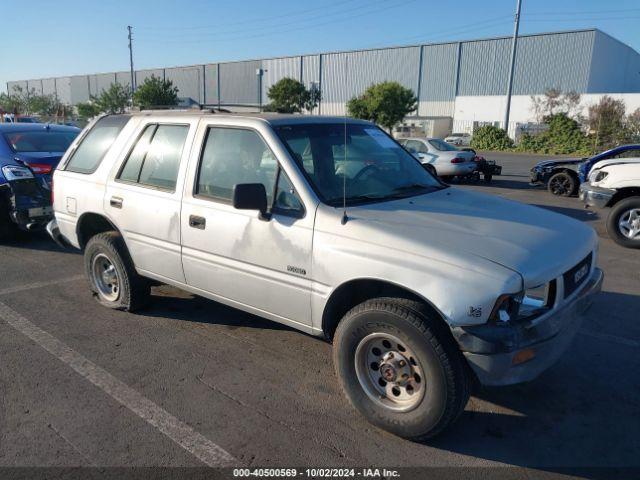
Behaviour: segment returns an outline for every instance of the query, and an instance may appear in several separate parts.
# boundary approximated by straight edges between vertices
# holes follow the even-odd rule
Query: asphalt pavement
[[[600,236],[599,263],[606,276],[603,293],[597,298],[571,348],[556,365],[531,383],[510,387],[481,389],[473,396],[459,422],[445,434],[425,444],[412,443],[374,428],[354,411],[338,388],[331,361],[330,344],[280,325],[165,286],[153,288],[153,307],[139,314],[112,311],[98,305],[88,292],[80,253],[64,251],[40,234],[0,247],[0,467],[64,467],[197,466],[231,464],[248,466],[457,467],[518,466],[540,473],[562,472],[565,467],[640,467],[640,395],[640,252],[621,248],[607,237],[602,217],[584,209],[577,198],[555,198],[543,189],[529,187],[527,173],[536,156],[486,153],[504,166],[503,174],[491,183],[458,186],[519,200],[574,217],[594,227]]]

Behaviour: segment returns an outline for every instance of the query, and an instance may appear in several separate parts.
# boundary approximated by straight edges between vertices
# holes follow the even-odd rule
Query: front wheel
[[[90,239],[85,248],[84,259],[85,270],[89,280],[91,289],[97,301],[108,308],[133,312],[142,308],[147,304],[150,296],[150,283],[137,273],[130,257],[123,239],[117,232],[105,232],[94,236]]]
[[[574,176],[566,172],[559,172],[550,177],[548,184],[548,191],[554,195],[568,197],[577,193],[578,183]]]
[[[607,222],[607,230],[612,239],[620,245],[629,248],[640,248],[640,197],[629,197],[617,203],[610,212]]]
[[[334,364],[343,390],[353,405],[368,421],[381,428],[408,439],[421,441],[435,436],[453,423],[464,409],[469,397],[470,375],[456,344],[439,320],[420,303],[401,299],[379,298],[364,302],[347,313],[338,326],[334,340]]]

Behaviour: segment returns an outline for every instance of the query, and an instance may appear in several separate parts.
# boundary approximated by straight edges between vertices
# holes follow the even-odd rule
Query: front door
[[[286,174],[260,133],[251,129],[211,125],[203,125],[199,133],[201,150],[189,173],[189,180],[194,183],[185,190],[181,219],[183,251],[183,265],[187,284],[210,294],[222,301],[297,326],[310,326],[311,258],[314,212],[306,209]],[[257,211],[237,210],[232,206],[232,194],[234,185],[244,183],[261,183],[265,186],[272,215],[269,220],[260,219]]]

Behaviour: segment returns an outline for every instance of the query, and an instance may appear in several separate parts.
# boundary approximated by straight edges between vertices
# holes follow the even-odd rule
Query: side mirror
[[[260,219],[265,220],[269,220],[270,216],[267,212],[267,195],[264,185],[260,183],[249,183],[245,184],[236,184],[233,189],[233,205],[235,209],[250,210],[256,210],[260,212]]]

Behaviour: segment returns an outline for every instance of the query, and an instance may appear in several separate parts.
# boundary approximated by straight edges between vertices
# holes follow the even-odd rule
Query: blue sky
[[[312,2],[295,0],[245,0],[239,1],[207,0],[81,0],[9,0],[2,5],[3,42],[0,46],[0,86],[4,90],[6,81],[11,80],[124,70],[128,70],[127,24],[134,26],[134,60],[136,69],[372,47],[435,42],[512,34],[515,0],[325,0]],[[521,32],[528,33],[597,27],[640,51],[640,3],[636,0],[591,0],[573,1],[551,0],[523,0]]]

